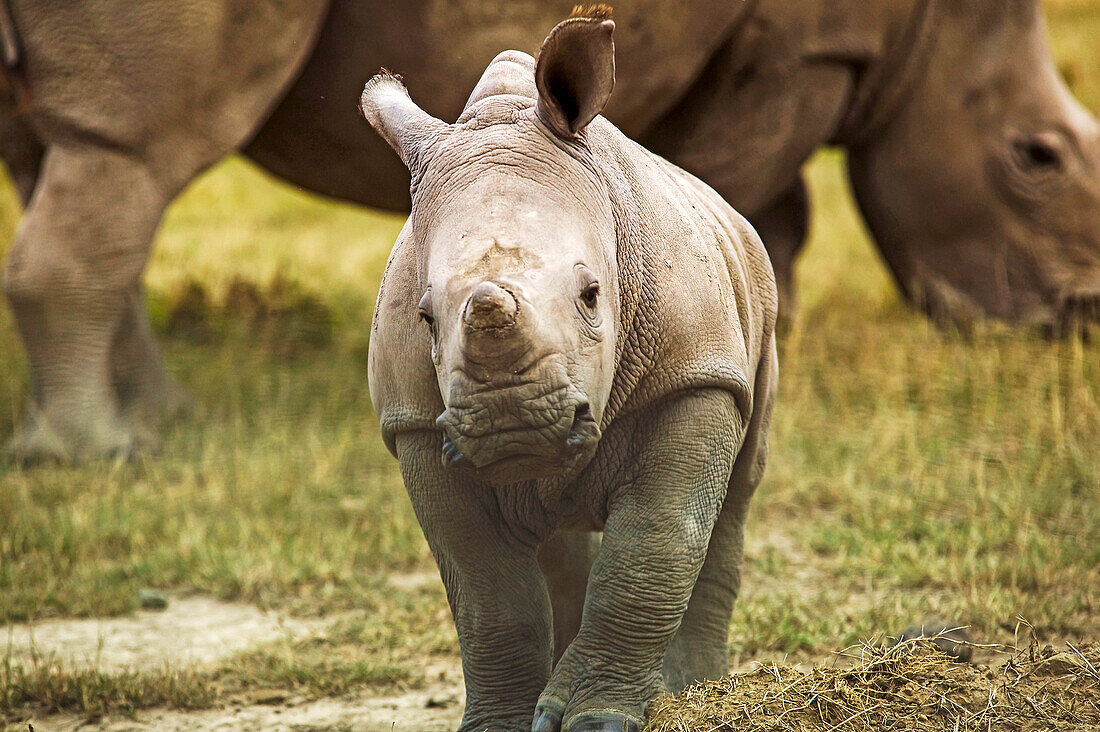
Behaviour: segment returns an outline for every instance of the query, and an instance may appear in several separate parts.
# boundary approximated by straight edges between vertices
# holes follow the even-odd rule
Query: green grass
[[[203,706],[252,689],[284,688],[307,696],[420,683],[423,657],[458,654],[441,590],[394,588],[385,577],[433,567],[393,461],[381,443],[367,393],[365,366],[370,314],[385,258],[402,220],[304,196],[234,158],[199,180],[176,203],[162,226],[147,279],[168,365],[197,396],[197,412],[165,433],[163,451],[133,463],[23,469],[0,462],[0,622],[128,613],[142,587],[200,591],[305,615],[340,613],[343,621],[322,637],[261,648],[199,675],[175,670],[131,675],[69,669],[48,659],[30,669],[0,668],[0,716],[62,708],[93,714],[154,704]],[[992,325],[967,336],[938,330],[903,305],[856,217],[844,187],[841,155],[827,150],[808,167],[815,199],[812,241],[799,266],[802,311],[782,349],[781,391],[772,433],[772,459],[748,527],[748,569],[733,625],[733,653],[741,657],[819,654],[935,614],[972,624],[979,640],[1008,641],[1020,615],[1047,637],[1100,636],[1100,343],[1057,343]],[[1100,109],[1100,9],[1081,0],[1048,2],[1058,59],[1085,105]],[[23,410],[27,374],[9,312],[0,306],[0,436],[10,435]],[[265,321],[218,308],[237,281],[251,282],[276,305]],[[211,301],[194,328],[179,325],[195,305],[186,292],[199,282]],[[0,231],[11,232],[17,217],[12,191],[1,191]]]

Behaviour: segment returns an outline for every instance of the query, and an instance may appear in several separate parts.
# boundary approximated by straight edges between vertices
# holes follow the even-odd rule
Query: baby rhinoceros
[[[443,123],[415,105],[399,78],[383,72],[367,82],[360,102],[365,117],[397,151],[411,173],[412,210],[387,264],[374,318],[369,361],[370,388],[386,444],[398,459],[413,506],[441,572],[460,641],[468,701],[460,730],[635,731],[643,726],[646,704],[660,692],[727,673],[727,629],[738,590],[745,511],[764,468],[766,432],[777,380],[775,343],[776,287],[766,252],[751,226],[706,185],[634,143],[600,116],[614,84],[613,23],[602,9],[567,19],[551,30],[537,61],[515,50],[502,53],[488,66],[456,124]],[[589,540],[602,529],[602,545]]]

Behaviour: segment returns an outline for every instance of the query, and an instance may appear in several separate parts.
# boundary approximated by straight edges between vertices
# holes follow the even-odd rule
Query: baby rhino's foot
[[[568,652],[555,670],[549,685],[537,704],[531,732],[640,732],[644,725],[645,706],[661,689],[660,675],[656,671],[646,675],[642,683],[632,684],[625,682],[621,674],[604,674],[586,664],[583,670],[579,668],[580,664],[572,664]],[[577,666],[574,673],[570,672],[572,666]]]
[[[545,700],[538,705],[531,732],[639,732],[642,726],[640,721],[626,714],[609,710],[590,711],[579,713],[570,718],[567,726],[563,726],[561,709],[564,705],[549,704]]]

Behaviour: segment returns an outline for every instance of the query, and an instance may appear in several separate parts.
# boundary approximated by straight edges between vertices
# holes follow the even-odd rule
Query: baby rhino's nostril
[[[601,433],[591,412],[589,402],[581,402],[575,410],[573,421],[566,443],[571,447],[580,448],[600,439]]]

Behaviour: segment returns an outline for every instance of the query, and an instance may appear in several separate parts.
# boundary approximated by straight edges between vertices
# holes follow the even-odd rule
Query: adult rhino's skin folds
[[[615,83],[614,23],[603,8],[563,20],[547,36],[538,60],[515,50],[499,54],[485,70],[455,124],[447,124],[416,106],[400,79],[383,72],[368,81],[360,99],[364,116],[400,156],[411,176],[411,213],[390,255],[376,308],[369,352],[370,389],[386,444],[399,460],[410,499],[441,571],[460,640],[468,701],[460,730],[640,731],[646,705],[659,692],[727,673],[729,620],[739,585],[742,532],[748,503],[762,475],[777,374],[774,333],[778,294],[766,251],[752,227],[705,184],[630,140],[601,116]]]

